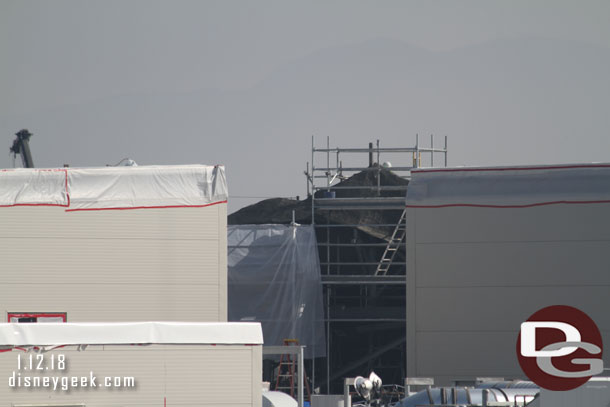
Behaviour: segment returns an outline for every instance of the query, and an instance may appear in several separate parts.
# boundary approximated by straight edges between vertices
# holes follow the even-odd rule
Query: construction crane
[[[16,137],[11,147],[10,146],[10,151],[15,158],[17,154],[20,154],[22,159],[24,168],[34,168],[34,165],[32,157],[29,146],[29,140],[32,135],[27,129],[23,129],[16,133]]]

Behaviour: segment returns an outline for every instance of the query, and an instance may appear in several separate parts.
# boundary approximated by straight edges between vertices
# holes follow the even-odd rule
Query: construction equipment
[[[403,211],[401,216],[386,247],[382,257],[375,271],[374,275],[386,275],[386,274],[391,266],[394,258],[402,243],[405,237],[406,231],[406,226],[405,222],[406,216],[406,209]]]
[[[278,391],[284,391],[289,390],[290,397],[295,397],[295,386],[296,380],[301,380],[297,376],[295,370],[296,360],[288,353],[281,355],[276,379],[275,390]],[[311,392],[305,371],[303,368],[303,377],[307,394],[307,400],[311,401]],[[299,343],[298,339],[284,339],[284,346],[298,346]]]
[[[32,135],[27,129],[23,129],[16,133],[16,137],[11,147],[10,146],[10,151],[15,158],[17,154],[20,154],[22,159],[24,169],[25,168],[34,168],[34,164],[29,146],[29,140]]]

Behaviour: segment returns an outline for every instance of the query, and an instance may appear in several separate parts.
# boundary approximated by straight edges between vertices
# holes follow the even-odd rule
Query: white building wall
[[[0,288],[0,308],[4,313],[1,321],[6,321],[7,312],[66,312],[68,322],[125,321],[164,320],[169,321],[227,321],[226,203],[203,207],[66,212],[64,208],[36,206],[0,208],[0,268],[3,278]]]
[[[82,403],[88,407],[185,406],[261,407],[262,401],[261,389],[262,349],[260,345],[247,346],[243,345],[156,345],[142,346],[98,345],[79,352],[74,347],[58,349],[44,354],[46,367],[52,355],[64,354],[67,361],[66,370],[45,370],[40,376],[78,377],[94,375],[97,379],[95,388],[72,388],[68,391],[62,390],[60,384],[58,389],[24,387],[23,377],[36,375],[31,371],[17,368],[17,356],[21,355],[23,364],[32,353],[17,351],[0,353],[0,380],[2,384],[0,394],[0,406],[5,407],[34,404],[38,406]],[[106,388],[102,386],[105,377],[134,377],[136,387]],[[14,372],[22,377],[22,387],[8,387],[8,381]]]
[[[173,167],[165,173],[164,167],[138,168],[137,174],[127,169],[96,169],[75,171],[82,186],[92,176],[91,190],[77,190],[70,177],[73,171],[65,171],[65,183],[56,182],[56,171],[34,170],[8,171],[0,181],[0,270],[3,280],[0,286],[0,321],[7,321],[7,313],[66,313],[68,322],[181,321],[188,322],[227,322],[227,213],[224,168],[191,166],[187,168]],[[66,377],[88,376],[92,370],[97,377],[134,376],[136,389],[52,391],[47,389],[10,389],[8,379],[16,369],[16,355],[28,356],[32,354],[18,351],[0,352],[0,406],[79,404],[90,406],[222,406],[230,407],[261,406],[262,350],[260,344],[218,345],[89,346],[83,353],[69,347],[44,353],[46,361],[52,354],[65,354],[69,362],[68,370],[58,375]],[[50,184],[57,190],[55,194],[46,193]],[[52,375],[58,371],[44,371],[43,375]],[[65,206],[47,206],[58,203]]]
[[[483,376],[514,378],[524,378],[516,358],[516,342],[520,324],[536,311],[546,306],[560,304],[574,306],[585,312],[598,324],[605,342],[610,341],[610,252],[610,203],[604,202],[606,191],[601,191],[597,199],[591,191],[587,192],[586,201],[599,200],[599,203],[566,203],[527,207],[480,207],[446,206],[439,200],[429,207],[407,199],[407,203],[418,207],[409,207],[407,213],[407,375],[412,376],[432,376],[438,384],[449,384],[455,380],[467,380]],[[497,174],[498,188],[511,179],[512,174]],[[580,199],[578,188],[565,191],[574,202]],[[457,192],[468,180],[457,178],[452,186]],[[477,198],[476,187],[472,187],[473,198]],[[542,184],[536,184],[535,193],[539,192]],[[419,187],[428,183],[420,178]],[[604,363],[609,364],[610,359],[607,355]],[[429,184],[428,191],[435,191]]]

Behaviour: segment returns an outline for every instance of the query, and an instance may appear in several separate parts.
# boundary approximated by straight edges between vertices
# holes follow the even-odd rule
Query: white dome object
[[[297,401],[285,393],[277,391],[262,391],[262,407],[297,407],[298,405]]]

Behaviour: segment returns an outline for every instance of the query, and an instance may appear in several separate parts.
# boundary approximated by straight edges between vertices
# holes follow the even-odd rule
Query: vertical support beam
[[[315,224],[315,218],[314,214],[315,202],[315,161],[314,162],[315,155],[314,136],[312,136],[311,169],[311,182],[312,186],[311,193],[311,225],[314,226]]]
[[[368,153],[369,163],[369,167],[375,163],[375,156],[373,155],[376,151],[377,162],[378,168],[368,168],[369,171],[373,172],[370,176],[377,172],[377,187],[373,186],[372,190],[377,190],[377,195],[380,195],[381,186],[380,181],[381,175],[380,140],[377,140],[376,147],[373,142],[368,142],[368,148],[338,148],[330,149],[329,137],[327,137],[327,149],[321,148],[317,149],[315,143],[315,136],[312,134],[311,172],[309,169],[309,163],[307,163],[307,172],[311,174],[309,181],[311,184],[311,192],[312,197],[311,208],[311,222],[313,227],[318,226],[316,233],[324,241],[324,235],[323,228],[326,228],[326,251],[327,263],[331,263],[331,257],[333,251],[330,247],[330,232],[329,217],[327,217],[327,225],[321,222],[317,226],[315,219],[316,211],[315,195],[317,187],[324,195],[326,190],[331,190],[331,182],[337,175],[332,172],[330,165],[330,152],[334,152],[336,156],[336,160],[337,164],[335,169],[341,174],[342,168],[341,153],[357,153],[361,159],[363,155]],[[412,371],[411,375],[416,373],[415,356],[417,346],[414,326],[415,300],[414,296],[415,292],[415,270],[412,263],[415,261],[415,252],[414,248],[407,248],[407,252],[414,255],[407,255],[407,262],[408,266],[405,291],[413,290],[413,295],[407,295],[407,327],[406,331],[407,339],[407,356],[405,361],[407,365],[407,372]],[[318,383],[320,388],[326,387],[330,394],[330,383],[334,381],[337,386],[340,379],[341,366],[331,365],[331,345],[332,333],[330,328],[331,322],[330,310],[330,303],[336,300],[337,291],[332,291],[331,286],[325,286],[324,296],[327,302],[326,311],[327,320],[325,325],[327,345],[326,373],[327,377],[325,381],[323,376],[317,377],[323,381]],[[413,146],[393,149],[391,148],[384,148],[384,152],[399,152],[409,154],[413,154],[413,168],[421,168],[422,164],[422,153],[431,152],[431,159],[429,164],[443,165],[437,156],[436,164],[433,158],[434,152],[440,152],[445,154],[444,161],[446,167],[448,163],[447,156],[447,135],[444,142],[445,149],[441,148],[442,143],[437,142],[435,147],[434,134],[429,133],[431,141],[430,142],[431,148],[424,147],[420,147],[418,134],[416,134],[416,143],[414,149]],[[344,272],[348,272],[349,267],[342,264],[342,250],[342,246],[336,245],[337,249],[334,251],[335,258],[333,258],[335,264],[327,264],[326,273],[330,274],[330,270],[334,270],[333,274],[339,274]],[[316,170],[315,165],[315,154],[318,154],[318,160],[324,160],[320,155],[323,151],[327,153],[326,167],[328,168],[327,173],[323,173],[324,163],[320,163],[321,167]],[[348,166],[346,173],[347,177],[358,170],[366,170],[358,165],[354,168]],[[341,243],[341,239],[333,231],[333,243]],[[366,305],[368,305],[369,296],[365,295],[361,297],[361,301]],[[318,364],[317,368],[324,370],[324,361],[322,361],[322,365]],[[399,171],[411,171],[408,164],[407,168]],[[319,254],[323,257],[325,252],[320,249]],[[368,285],[363,285],[364,291],[368,291]],[[330,374],[331,366],[334,370],[332,375]],[[322,216],[322,212],[318,212],[317,215]],[[328,185],[323,185],[325,179]],[[336,210],[336,208],[329,208],[329,210]],[[324,247],[324,242],[319,245]],[[415,233],[415,228],[413,231],[408,233]],[[425,140],[421,143],[425,144]]]
[[[326,219],[326,257],[327,267],[326,274],[329,275],[331,274],[331,260],[330,253],[331,255],[330,248],[330,226],[329,228],[330,222],[330,216],[327,216]]]
[[[331,184],[330,177],[331,179],[330,170],[330,147],[329,136],[327,136],[327,169],[326,173],[327,177],[327,185],[328,189],[326,190],[330,191],[330,182]]]
[[[380,153],[380,149],[379,140],[378,138],[376,142],[377,152],[377,195],[380,196],[380,182],[381,172]]]
[[[414,243],[416,240],[416,208],[407,208],[405,215],[406,229],[406,279],[406,367],[407,377],[417,377],[420,372],[417,371],[416,360],[417,352],[415,314],[416,296],[416,248]]]
[[[304,391],[303,393],[304,387],[304,351],[303,346],[299,346],[298,363],[298,402],[298,407],[304,407]]]
[[[445,153],[445,167],[447,167],[447,155],[448,151],[447,146],[447,136],[445,136],[444,151],[445,149],[444,155]]]
[[[311,382],[312,380],[311,393],[312,391],[312,394],[316,387],[315,386],[315,358],[316,353],[315,346],[315,341],[312,345],[312,356],[311,360],[312,362],[311,375],[312,373]],[[310,398],[310,403],[311,401],[311,396]]]
[[[351,400],[351,398],[349,390],[350,385],[354,385],[355,379],[353,378],[345,378],[344,381],[344,401],[343,406],[346,407],[352,407]]]
[[[415,148],[416,160],[415,158],[416,164],[416,168],[418,168],[420,167],[420,163],[419,146],[419,137],[417,133],[416,136],[416,144]]]
[[[433,161],[434,155],[434,135],[432,134],[430,135],[431,141],[431,150],[432,148],[431,155],[431,162],[430,166],[433,167],[434,167],[434,159]]]
[[[331,287],[327,285],[326,287],[327,313],[327,325],[326,334],[327,350],[326,354],[327,364],[327,394],[330,394],[330,293]]]
[[[310,194],[310,181],[309,166],[309,162],[307,162],[306,165],[306,180],[307,198]]]

